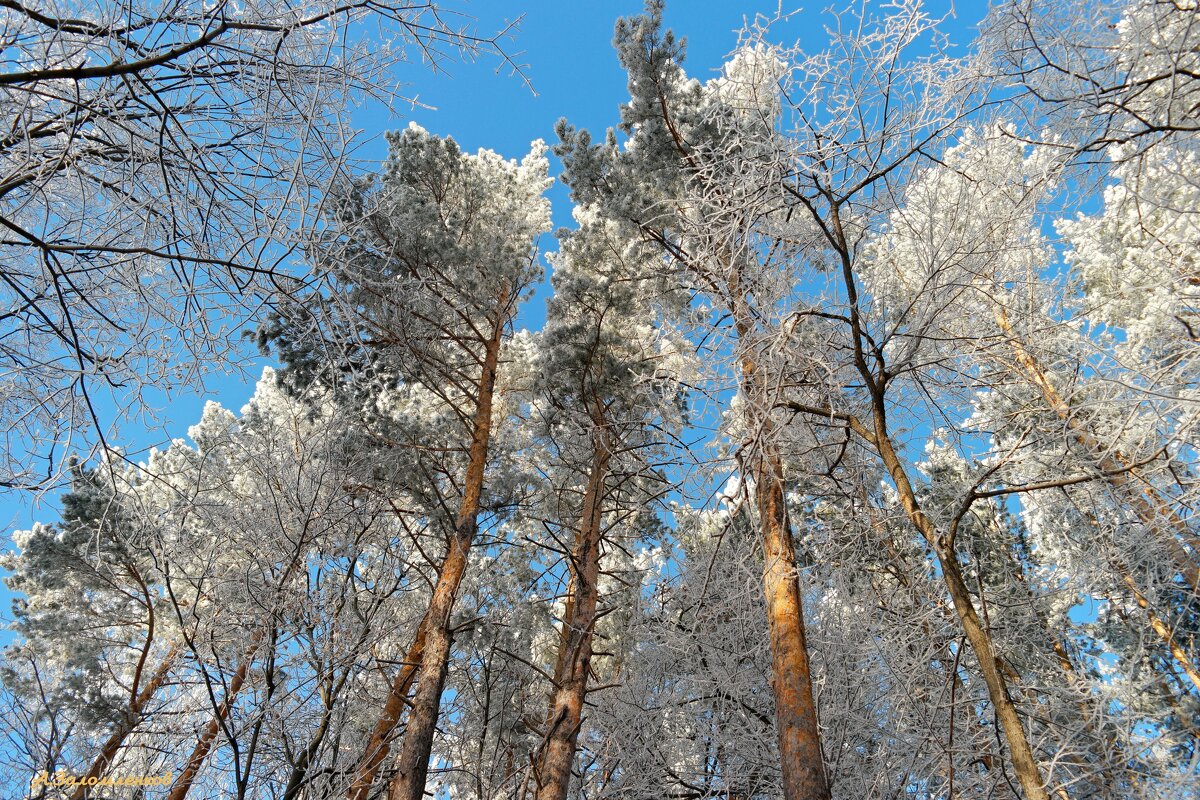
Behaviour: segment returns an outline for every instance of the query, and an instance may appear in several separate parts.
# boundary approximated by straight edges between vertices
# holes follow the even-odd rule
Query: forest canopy
[[[1196,797],[1200,776],[1200,434],[1200,9],[1195,0],[996,0],[972,40],[914,0],[833,7],[816,48],[782,39],[788,15],[749,20],[716,78],[689,75],[686,40],[665,26],[661,0],[616,23],[613,46],[629,91],[604,132],[563,121],[514,159],[411,124],[387,135],[387,160],[366,171],[344,149],[351,107],[364,96],[400,99],[389,70],[409,53],[430,65],[487,54],[511,65],[503,32],[480,36],[438,5],[324,2],[1,3],[0,95],[12,121],[0,144],[0,484],[13,493],[67,483],[59,503],[0,556],[13,601],[13,641],[0,660],[0,791],[5,797],[544,800],[1173,799]],[[270,366],[237,414],[211,401],[184,438],[136,459],[107,435],[93,398],[110,391],[136,415],[145,389],[223,368],[235,331],[248,325]],[[551,231],[552,173],[569,189],[573,223]],[[521,313],[536,292],[547,293],[545,322],[530,330]]]

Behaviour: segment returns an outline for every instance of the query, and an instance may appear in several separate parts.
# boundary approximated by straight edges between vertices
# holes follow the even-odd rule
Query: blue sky
[[[523,21],[503,47],[522,68],[529,85],[489,56],[472,63],[448,63],[445,73],[434,73],[415,62],[397,65],[396,78],[406,84],[405,92],[429,107],[399,108],[396,116],[377,105],[365,105],[356,111],[353,123],[361,129],[359,157],[367,163],[380,161],[387,153],[382,134],[414,121],[434,133],[453,136],[465,149],[491,148],[505,156],[520,158],[535,138],[553,142],[555,121],[565,116],[573,125],[600,133],[617,122],[617,107],[627,98],[626,81],[610,42],[616,18],[640,12],[642,0],[495,0],[467,5],[481,33],[499,30],[518,17]],[[688,41],[687,72],[700,80],[715,77],[725,57],[737,44],[737,30],[758,12],[773,15],[778,9],[778,0],[668,0],[666,22]],[[135,454],[185,433],[198,420],[205,400],[213,399],[237,411],[253,392],[253,380],[240,376],[210,377],[204,392],[176,396],[156,403],[162,425],[149,428],[126,422],[119,443]],[[0,525],[5,541],[13,529],[27,528],[33,520],[53,521],[53,496],[36,501],[27,496],[0,494]],[[951,4],[943,0],[930,2],[931,13],[954,13],[946,28],[964,50],[973,39],[974,29],[986,11],[986,3],[976,0]],[[809,49],[821,46],[828,3],[803,9],[779,30],[780,39],[789,44],[798,39]],[[557,182],[551,192],[555,226],[570,225],[570,206],[565,188]],[[544,316],[544,286],[521,316],[523,325],[536,328]],[[0,587],[0,620],[9,616],[9,593]],[[260,358],[248,364],[248,375],[256,375],[270,361]],[[542,249],[555,250],[553,239],[546,240]],[[847,8],[849,3],[833,3],[832,7]]]

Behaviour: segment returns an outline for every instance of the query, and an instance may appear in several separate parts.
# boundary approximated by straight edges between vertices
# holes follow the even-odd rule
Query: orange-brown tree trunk
[[[228,717],[246,680],[250,666],[266,634],[264,629],[255,635],[243,656],[227,687],[225,696],[217,708],[213,718],[204,728],[199,739],[187,761],[183,770],[173,785],[166,800],[184,800],[211,751],[224,722]]]
[[[748,477],[754,480],[761,538],[765,553],[764,583],[772,656],[772,688],[775,702],[777,737],[782,771],[784,800],[829,800],[830,792],[824,766],[805,634],[802,603],[792,535],[784,498],[782,464],[773,442],[767,388],[753,355],[748,351],[740,358],[740,387],[749,404],[744,420],[755,439],[756,458],[759,464]],[[741,346],[748,348],[756,328],[749,293],[733,252],[723,253],[722,260],[728,287],[722,298],[728,305]],[[692,153],[672,117],[666,96],[659,94],[659,109],[675,148],[687,168],[706,182],[697,157]],[[679,249],[669,245],[661,232],[632,219],[651,240],[660,243],[673,258],[685,258]],[[691,211],[680,209],[681,215],[703,226]]]
[[[462,498],[449,548],[441,566],[431,599],[417,636],[424,641],[419,666],[415,672],[417,685],[396,763],[396,772],[388,787],[388,800],[422,800],[452,641],[451,619],[454,603],[466,569],[469,551],[476,534],[492,426],[494,395],[505,320],[498,315],[490,339],[487,343],[478,389],[470,448]]]
[[[754,356],[746,352],[740,360],[742,393],[747,397],[746,428],[755,432],[756,439],[748,468],[753,485],[764,558],[763,582],[772,659],[772,688],[775,704],[776,730],[784,800],[829,800],[831,795],[824,764],[806,637],[804,616],[792,531],[786,505],[782,462],[774,442],[774,429],[764,380]],[[745,347],[753,335],[752,316],[739,274],[734,271],[730,286],[730,300],[739,340]]]
[[[1006,336],[1024,375],[1039,391],[1050,408],[1065,424],[1072,438],[1096,459],[1108,482],[1126,497],[1131,507],[1159,544],[1165,548],[1192,589],[1200,591],[1200,567],[1192,553],[1200,552],[1200,539],[1185,521],[1180,518],[1171,507],[1171,503],[1148,481],[1137,479],[1137,467],[1129,457],[1098,439],[1059,393],[1045,369],[1016,333],[1003,306],[996,305],[994,313],[999,328]],[[1191,548],[1191,553],[1180,543],[1181,539]]]
[[[416,637],[405,657],[404,664],[393,680],[381,715],[374,729],[355,773],[355,777],[347,794],[348,800],[366,800],[375,779],[390,750],[392,734],[401,717],[411,687],[415,679],[424,654],[425,630],[423,624],[419,629]]]
[[[1065,424],[1073,439],[1095,457],[1108,482],[1128,498],[1130,506],[1158,543],[1163,545],[1192,590],[1200,590],[1200,571],[1191,553],[1179,542],[1180,538],[1194,550],[1200,550],[1200,541],[1185,521],[1174,512],[1169,501],[1149,482],[1136,479],[1137,471],[1131,460],[1118,450],[1107,446],[1096,437],[1074,413],[1070,405],[1060,394],[1040,362],[1017,335],[1004,307],[997,304],[994,311],[998,326],[1008,339],[1017,361],[1026,377],[1039,391],[1050,408]],[[1196,668],[1194,658],[1179,644],[1170,626],[1165,623],[1146,597],[1129,571],[1122,563],[1113,564],[1139,607],[1146,613],[1151,629],[1167,647],[1192,684],[1200,690],[1200,672]]]
[[[1196,689],[1200,691],[1200,674],[1191,655],[1180,644],[1173,631],[1155,612],[1153,608],[1130,574],[1122,569],[1122,581],[1129,590],[1138,606],[1146,613],[1151,628],[1168,649],[1179,666]]]
[[[412,700],[403,739],[396,761],[397,770],[388,787],[388,800],[410,797],[419,800],[423,796],[432,744],[437,722],[452,641],[450,622],[454,601],[465,572],[470,545],[474,530],[469,536],[456,534],[451,541],[450,549],[443,563],[432,599],[423,622],[425,645],[423,656],[416,673],[417,688]]]
[[[805,632],[803,609],[792,533],[786,509],[781,465],[777,456],[769,450],[754,473],[755,492],[764,552],[764,584],[772,659],[772,687],[775,699],[777,738],[782,770],[784,800],[827,800],[830,796],[821,747]]]
[[[610,458],[610,453],[606,443],[597,441],[585,491],[579,526],[572,555],[572,569],[543,743],[534,765],[537,800],[566,800],[569,790],[590,669],[599,595],[600,546],[602,537],[602,508]]]
[[[82,800],[87,793],[89,784],[99,780],[110,768],[115,757],[127,738],[142,720],[146,705],[170,675],[181,649],[181,643],[176,643],[167,653],[147,684],[138,693],[125,711],[123,718],[117,728],[106,741],[79,785],[71,796],[71,800]]]

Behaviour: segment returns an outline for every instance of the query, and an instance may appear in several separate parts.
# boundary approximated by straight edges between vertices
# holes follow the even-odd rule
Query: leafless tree
[[[0,138],[0,321],[0,486],[45,487],[60,474],[66,457],[103,443],[117,419],[149,410],[148,392],[198,386],[206,371],[236,367],[238,329],[281,292],[294,291],[306,278],[293,259],[321,218],[324,193],[331,181],[345,173],[357,143],[346,113],[363,98],[397,109],[406,98],[395,64],[409,60],[439,71],[455,58],[505,57],[500,41],[513,29],[478,37],[460,9],[432,3],[253,0],[249,2],[51,2],[7,0],[0,5],[0,107],[8,121]]]

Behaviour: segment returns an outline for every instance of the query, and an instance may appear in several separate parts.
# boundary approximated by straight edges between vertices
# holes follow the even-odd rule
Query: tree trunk
[[[1090,432],[1074,414],[1070,405],[1059,393],[1037,358],[1030,353],[1016,333],[1003,306],[997,305],[994,310],[997,324],[1008,339],[1018,362],[1028,378],[1038,389],[1049,406],[1064,423],[1075,441],[1095,456],[1109,483],[1129,498],[1131,507],[1159,544],[1164,546],[1192,590],[1200,590],[1200,572],[1193,557],[1178,541],[1176,534],[1195,550],[1200,548],[1200,541],[1185,522],[1170,508],[1170,502],[1147,481],[1135,481],[1136,472],[1130,459],[1118,450],[1108,447]],[[1124,564],[1114,564],[1124,584],[1131,592],[1137,604],[1146,614],[1152,630],[1167,647],[1190,681],[1200,690],[1200,677],[1193,660],[1177,641],[1172,630],[1157,613]],[[1164,525],[1170,532],[1163,532]]]
[[[423,658],[425,641],[425,629],[423,624],[419,629],[416,638],[406,655],[404,664],[393,680],[380,718],[377,722],[355,773],[355,777],[347,793],[348,800],[367,800],[372,785],[381,766],[389,754],[391,743],[391,735],[401,716],[411,687]]]
[[[780,752],[784,800],[827,800],[830,795],[822,754],[805,632],[802,601],[798,578],[792,533],[786,510],[781,463],[773,448],[769,448],[755,471],[755,492],[764,552],[764,582],[772,660],[772,687],[775,699],[778,748]]]
[[[541,752],[535,764],[536,800],[566,800],[569,790],[590,669],[593,636],[597,617],[602,511],[602,504],[610,457],[607,443],[597,442],[584,496],[579,528],[572,557],[572,574],[554,675],[554,683]]]
[[[1122,569],[1122,580],[1133,596],[1137,604],[1146,614],[1151,628],[1169,650],[1176,661],[1196,689],[1200,691],[1200,675],[1192,659],[1176,638],[1173,631],[1156,613],[1130,574]]]
[[[781,763],[783,800],[827,800],[831,797],[824,765],[805,632],[803,609],[792,531],[786,508],[782,462],[773,440],[774,426],[770,416],[773,403],[765,402],[767,393],[756,359],[748,352],[740,358],[742,391],[747,399],[745,426],[757,436],[748,471],[753,481],[764,557],[763,584],[767,611],[772,663],[772,688],[775,704],[777,741]],[[753,335],[752,316],[739,276],[735,271],[730,281],[731,307],[740,344],[745,348]]]
[[[468,536],[456,534],[451,541],[450,551],[445,559],[428,609],[422,624],[425,643],[423,657],[416,672],[417,688],[412,701],[403,738],[396,762],[397,771],[388,788],[388,800],[419,799],[423,796],[432,744],[437,722],[452,641],[450,622],[455,597],[465,571],[472,533]]]
[[[422,800],[452,639],[451,613],[466,568],[469,551],[477,531],[484,476],[492,428],[493,402],[503,330],[506,321],[498,312],[491,338],[487,343],[478,389],[472,436],[462,498],[456,520],[456,528],[418,634],[424,641],[419,667],[416,671],[417,686],[396,765],[397,771],[388,788],[388,800]]]
[[[240,691],[244,684],[255,654],[265,638],[266,630],[260,630],[250,644],[228,685],[225,696],[217,708],[214,717],[205,727],[182,772],[173,785],[166,800],[184,800],[209,755],[224,722],[228,717]]]
[[[773,404],[765,402],[767,392],[755,358],[747,352],[740,358],[742,391],[747,399],[746,427],[757,435],[749,471],[753,483],[764,555],[763,582],[772,659],[772,688],[775,704],[777,744],[780,756],[784,800],[829,800],[830,794],[823,758],[805,634],[804,617],[792,533],[786,507],[781,460],[773,441],[774,427],[769,414]],[[744,348],[753,334],[752,315],[737,271],[730,281],[731,308],[739,341]]]
[[[998,656],[989,633],[982,623],[972,601],[951,542],[938,534],[933,523],[921,509],[914,490],[890,440],[880,398],[876,397],[874,405],[874,443],[897,490],[904,510],[913,525],[934,550],[938,558],[944,580],[961,626],[976,656],[992,704],[1010,750],[1010,758],[1027,800],[1049,800],[1040,771],[998,661]]]
[[[782,465],[772,440],[771,404],[763,403],[768,392],[752,352],[746,349],[740,359],[740,384],[749,406],[745,414],[746,427],[755,434],[759,466],[752,469],[765,561],[763,578],[772,653],[772,689],[775,702],[777,737],[782,771],[784,800],[829,800],[830,794],[823,758],[804,629],[803,611],[791,529],[784,500]],[[741,271],[732,252],[725,252],[721,261],[728,271],[726,300],[741,347],[750,348],[757,315],[751,310],[749,292],[743,284]],[[681,158],[692,174],[703,176],[703,172],[671,116],[666,96],[658,95],[662,119]],[[653,240],[666,244],[662,234],[631,219]],[[682,210],[681,214],[702,227],[705,222]],[[674,258],[682,257],[679,251],[667,245],[665,249]]]
[[[103,746],[79,785],[71,796],[71,800],[82,800],[87,793],[88,785],[94,778],[97,782],[109,769],[116,755],[129,735],[134,731],[143,718],[145,706],[166,680],[177,659],[182,647],[182,643],[176,643],[167,653],[150,680],[137,695],[126,711],[120,724]]]
[[[1030,353],[1016,333],[1003,306],[997,305],[993,312],[998,325],[1009,341],[1017,361],[1027,377],[1037,388],[1051,409],[1065,423],[1072,438],[1097,459],[1097,465],[1106,475],[1106,480],[1128,498],[1131,507],[1159,544],[1165,548],[1192,590],[1200,590],[1200,568],[1192,554],[1180,544],[1180,538],[1195,552],[1200,552],[1200,540],[1184,520],[1175,513],[1168,498],[1164,497],[1148,480],[1134,480],[1137,472],[1133,461],[1118,450],[1099,440],[1074,413],[1070,405],[1059,393],[1035,355]]]

